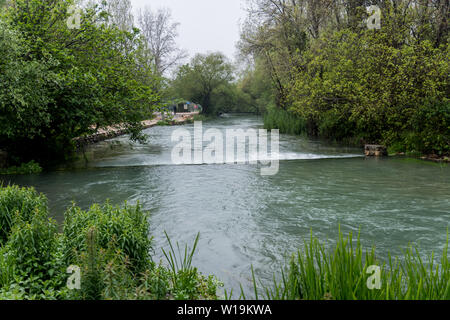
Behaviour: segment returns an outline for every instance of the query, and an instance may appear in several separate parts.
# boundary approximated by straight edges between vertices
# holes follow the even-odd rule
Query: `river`
[[[425,257],[432,252],[442,252],[450,222],[450,166],[406,158],[363,158],[362,150],[331,145],[319,140],[296,136],[280,135],[280,163],[278,175],[262,177],[259,165],[233,164],[209,165],[172,165],[171,154],[174,145],[171,141],[172,131],[180,127],[156,127],[145,130],[150,137],[147,144],[141,145],[129,142],[125,135],[90,147],[87,153],[88,163],[80,162],[75,168],[44,173],[37,175],[3,177],[3,182],[33,186],[48,196],[51,214],[59,223],[72,200],[85,209],[95,202],[103,202],[108,198],[115,204],[140,202],[144,209],[151,211],[151,233],[154,238],[155,260],[164,259],[160,248],[167,247],[164,230],[174,242],[191,244],[199,231],[201,240],[193,263],[205,274],[214,274],[225,283],[225,287],[239,291],[240,282],[248,292],[251,286],[251,265],[260,279],[270,280],[291,253],[301,246],[304,239],[308,239],[311,231],[320,239],[332,245],[336,238],[339,224],[344,232],[361,230],[361,241],[366,246],[375,245],[379,256],[384,257],[389,252],[397,254],[411,242],[417,243]],[[228,115],[220,119],[203,122],[204,129],[216,128],[222,131],[229,128],[255,129],[262,128],[262,119],[256,116]],[[184,129],[193,130],[193,125],[184,125]]]

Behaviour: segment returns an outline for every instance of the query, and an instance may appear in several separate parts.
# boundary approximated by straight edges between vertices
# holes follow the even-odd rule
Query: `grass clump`
[[[278,300],[450,300],[450,267],[448,259],[448,239],[438,265],[435,261],[433,253],[427,263],[423,263],[418,247],[409,246],[404,252],[403,259],[393,258],[389,255],[387,260],[383,261],[376,256],[374,247],[369,250],[363,250],[359,238],[354,242],[351,233],[345,238],[339,229],[339,237],[334,250],[329,250],[316,238],[311,235],[310,241],[305,243],[303,248],[293,255],[287,267],[281,271],[281,280],[274,279],[273,285],[268,286],[260,283],[259,288],[256,280],[254,280],[255,295],[258,300],[260,291],[263,299]],[[369,282],[373,283],[375,271],[370,269],[372,265],[380,268],[380,288],[369,287]]]
[[[0,174],[3,175],[18,175],[33,174],[37,174],[42,172],[42,168],[38,163],[34,161],[29,161],[31,162],[21,164],[20,166],[14,166],[4,169],[0,169]]]
[[[58,295],[56,291],[60,289],[62,279],[60,275],[60,263],[58,259],[56,222],[48,218],[47,200],[45,196],[37,193],[34,189],[19,188],[15,185],[0,189],[0,295],[5,298],[24,297],[31,299],[40,299],[45,297],[49,299],[56,299]]]
[[[88,250],[88,232],[95,232],[95,239],[93,241],[103,250],[113,247],[129,258],[132,268],[135,273],[143,272],[150,262],[151,239],[148,233],[149,227],[148,214],[143,211],[138,203],[137,207],[126,204],[122,207],[115,207],[107,203],[103,205],[94,204],[89,210],[85,211],[74,205],[67,210],[65,214],[62,237],[63,249],[66,255],[66,264],[69,265],[73,263],[73,256],[81,252]]]

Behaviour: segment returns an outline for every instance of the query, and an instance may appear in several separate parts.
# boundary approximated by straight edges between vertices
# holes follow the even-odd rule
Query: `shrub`
[[[12,255],[8,253],[8,252],[5,247],[1,247],[3,248],[0,248],[0,288],[3,288],[7,286],[12,283],[14,279],[15,269],[15,264]]]
[[[436,153],[441,155],[449,152],[450,129],[449,125],[448,76],[450,70],[448,45],[435,47],[430,40],[416,41],[408,35],[400,44],[390,39],[397,30],[386,17],[386,25],[377,32],[366,30],[358,33],[347,29],[326,31],[323,36],[311,43],[311,47],[302,54],[302,71],[295,72],[288,88],[288,101],[292,112],[307,120],[308,127],[317,128],[318,134],[325,137],[340,140],[356,137],[368,143],[382,143],[404,152]],[[278,117],[278,121],[288,124],[292,120]],[[275,114],[269,114],[269,118],[277,118]],[[281,129],[283,124],[275,123]]]
[[[8,186],[8,187],[0,189],[0,245],[4,244],[7,240],[11,230],[18,221],[29,222],[37,215],[44,217],[47,216],[47,200],[45,196],[36,192],[33,188],[20,188],[16,186]]]
[[[101,205],[94,205],[87,211],[82,210],[74,205],[66,211],[62,235],[58,234],[55,221],[48,218],[46,200],[43,195],[39,195],[32,189],[21,189],[17,187],[7,187],[0,190],[0,203],[2,221],[7,221],[8,231],[4,227],[4,243],[0,250],[0,299],[122,299],[217,299],[216,290],[219,283],[214,277],[204,277],[191,265],[194,252],[198,242],[197,237],[192,251],[188,252],[186,247],[184,259],[180,257],[172,250],[168,255],[170,269],[160,265],[157,268],[150,258],[151,244],[149,230],[148,215],[142,211],[140,206],[113,207],[108,203]],[[69,290],[66,286],[68,276],[65,271],[71,265],[78,265],[81,270],[81,290]]]
[[[9,175],[18,174],[35,174],[43,172],[41,166],[37,163],[33,161],[28,162],[30,163],[24,163],[19,166],[20,167],[13,166],[6,169],[4,169],[0,170],[0,174],[5,174]]]

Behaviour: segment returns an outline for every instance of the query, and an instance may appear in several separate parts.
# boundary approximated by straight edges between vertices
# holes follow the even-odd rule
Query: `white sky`
[[[157,9],[161,7],[171,8],[173,21],[180,23],[178,30],[179,34],[177,41],[180,48],[184,49],[189,53],[191,57],[197,53],[203,53],[215,51],[219,51],[225,54],[231,59],[233,59],[236,51],[235,47],[236,43],[239,39],[239,24],[244,21],[246,15],[244,11],[246,0],[131,0],[134,10],[148,6],[153,10]]]

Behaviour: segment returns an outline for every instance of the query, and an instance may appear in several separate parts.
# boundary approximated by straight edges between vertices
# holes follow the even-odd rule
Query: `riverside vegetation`
[[[146,9],[134,21],[130,0],[91,1],[80,9],[80,28],[70,29],[67,25],[72,12],[68,9],[77,1],[3,0],[0,6],[0,149],[8,153],[10,167],[34,160],[45,168],[54,163],[72,159],[76,148],[73,138],[95,133],[101,128],[122,124],[133,140],[145,141],[140,121],[152,118],[155,111],[165,110],[176,101],[194,101],[203,105],[203,113],[211,115],[227,112],[252,112],[265,115],[266,129],[280,128],[281,133],[299,134],[304,133],[354,145],[369,143],[385,144],[391,153],[432,154],[441,157],[450,156],[450,59],[448,23],[450,8],[448,1],[332,0],[248,0],[248,17],[243,26],[238,47],[242,64],[234,65],[222,53],[198,54],[185,64],[179,63],[185,55],[176,47],[177,25],[170,21],[170,12],[163,10],[153,13]],[[370,13],[366,8],[371,5],[377,5],[381,11],[380,29],[367,29]],[[174,70],[172,79],[164,75],[171,66]],[[154,28],[164,33],[158,38]]]
[[[218,290],[223,285],[213,276],[203,276],[192,264],[192,259],[197,247],[199,235],[190,250],[187,246],[183,250],[168,239],[169,251],[164,251],[166,264],[156,263],[152,258],[153,247],[149,231],[149,215],[141,210],[140,205],[115,207],[107,203],[103,205],[94,205],[87,211],[81,209],[74,204],[66,211],[62,231],[58,234],[56,222],[48,217],[47,198],[33,189],[8,186],[0,189],[0,299],[215,299],[219,298]],[[375,249],[364,250],[360,242],[354,242],[351,235],[344,237],[341,232],[336,247],[330,251],[312,236],[279,274],[274,275],[274,284],[261,283],[253,276],[256,299],[385,299],[450,299],[450,267],[448,259],[448,239],[438,264],[433,254],[425,264],[418,250],[412,247],[406,250],[403,259],[388,257],[384,260],[376,256]],[[71,264],[81,267],[81,290],[69,290],[66,285],[68,277],[66,270]],[[367,286],[367,268],[373,264],[381,267],[381,290],[369,290]],[[225,298],[232,298],[232,292],[225,291]],[[242,291],[240,299],[247,298]]]

